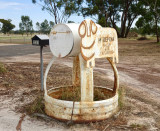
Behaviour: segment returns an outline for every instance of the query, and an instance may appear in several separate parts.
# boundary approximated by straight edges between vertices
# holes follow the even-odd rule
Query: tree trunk
[[[57,8],[54,2],[54,14],[55,20],[55,24],[57,24],[57,13],[56,10],[57,12]]]
[[[157,42],[158,44],[159,42],[159,38],[158,25],[158,21],[156,16],[155,18],[156,30]]]
[[[133,23],[137,16],[136,14],[132,19],[130,19],[132,18],[128,19],[128,24],[125,34],[125,38],[127,38],[128,34]]]
[[[119,33],[115,23],[114,22],[111,17],[110,15],[109,17],[111,22],[114,29],[117,31],[118,37],[120,36],[120,33]]]
[[[126,7],[127,9],[125,10],[123,16],[122,14],[122,18],[121,23],[122,21],[121,26],[121,34],[120,35],[123,39],[125,37],[126,25],[127,18],[128,7]]]

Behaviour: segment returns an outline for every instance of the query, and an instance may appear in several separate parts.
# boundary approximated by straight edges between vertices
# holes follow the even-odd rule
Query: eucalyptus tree
[[[143,5],[143,3],[139,0],[82,0],[77,0],[77,4],[73,4],[78,6],[73,8],[75,11],[74,13],[81,13],[84,17],[86,16],[90,16],[97,20],[98,23],[103,26],[110,26],[116,29],[117,32],[119,37],[127,37],[127,36],[134,21],[139,15],[142,9]],[[118,26],[120,23],[120,29]],[[80,1],[81,1],[81,5],[79,5],[80,3]],[[68,8],[69,10],[71,9],[69,8]],[[76,8],[76,10],[74,9]],[[78,12],[77,10],[78,8]]]
[[[21,22],[19,23],[19,27],[21,31],[25,32],[27,35],[28,37],[28,34],[32,32],[33,31],[33,27],[32,20],[31,21],[29,16],[21,16]]]
[[[1,19],[0,18],[0,23],[2,23],[1,32],[5,34],[10,32],[11,30],[15,28],[15,25],[12,24],[10,18],[9,20]]]
[[[143,6],[143,3],[139,0],[68,0],[32,0],[33,3],[39,3],[42,7],[43,10],[47,10],[53,17],[54,15],[55,23],[55,24],[64,22],[64,18],[68,18],[69,17],[73,14],[81,15],[84,17],[89,16],[96,20],[100,25],[105,26],[110,26],[116,29],[117,32],[119,37],[127,37],[127,36],[134,21],[139,15]],[[118,26],[120,22],[120,29]],[[61,16],[60,18],[60,14],[62,14]]]
[[[65,12],[65,6],[66,8],[65,3],[72,2],[74,2],[74,0],[69,0],[71,1],[63,0],[65,1],[61,0],[32,0],[32,3],[40,5],[42,8],[42,10],[46,10],[50,15],[54,17],[54,23],[56,24],[66,22],[70,15],[69,14]]]
[[[142,34],[155,34],[157,38],[157,42],[159,42],[159,35],[160,27],[158,26],[160,22],[160,0],[142,0],[144,4],[143,13],[142,11],[141,16],[136,23],[136,26],[140,29]]]

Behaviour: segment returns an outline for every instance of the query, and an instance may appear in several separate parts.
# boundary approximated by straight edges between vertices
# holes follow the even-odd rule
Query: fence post
[[[24,45],[25,43],[25,36],[24,38]]]

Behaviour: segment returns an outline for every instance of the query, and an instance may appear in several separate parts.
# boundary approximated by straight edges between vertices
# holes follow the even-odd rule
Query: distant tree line
[[[45,34],[49,34],[49,31],[50,33],[52,27],[54,26],[54,22],[50,21],[49,22],[45,19],[42,23],[37,22],[36,25],[37,30],[34,30],[33,27],[33,23],[29,16],[21,16],[21,22],[19,24],[19,30],[13,30],[15,27],[16,26],[11,23],[12,20],[8,19],[10,20],[0,19],[0,32],[6,34],[12,33],[17,34],[23,34],[21,35],[27,34],[27,37],[29,34],[38,33]]]
[[[50,21],[49,23],[46,19],[41,23],[37,22],[36,25],[37,31],[40,33],[49,34],[51,30],[51,29],[54,25],[54,22]]]
[[[160,30],[160,0],[68,0],[33,0],[31,1],[35,4],[37,3],[42,6],[42,9],[47,11],[54,18],[54,22],[50,22],[46,20],[45,20],[41,23],[37,22],[36,25],[37,30],[36,32],[40,33],[44,33],[46,34],[50,32],[51,28],[54,24],[62,23],[66,23],[68,18],[72,15],[74,14],[85,17],[89,16],[94,19],[99,24],[104,27],[110,27],[115,28],[119,37],[124,38],[128,37],[128,32],[133,31],[132,26],[136,19],[137,20],[136,25],[137,26],[133,29],[143,35],[149,34],[154,35],[156,35],[157,39],[157,42],[159,42]],[[30,20],[29,16],[22,16],[21,21],[19,25],[19,32],[23,35],[25,32],[28,36],[28,34],[32,34],[34,32],[33,27],[32,20]],[[2,25],[0,25],[1,31],[1,32],[6,33],[5,34],[10,32],[15,26],[11,23],[11,20],[6,20],[0,19],[0,23],[2,23]]]

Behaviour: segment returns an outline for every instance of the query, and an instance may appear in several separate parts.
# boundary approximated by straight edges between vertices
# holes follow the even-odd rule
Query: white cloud
[[[6,2],[2,1],[4,2],[0,2],[0,11],[2,9],[13,8],[11,7],[15,8],[16,6],[16,9],[21,6],[23,5],[23,4],[16,2]]]

